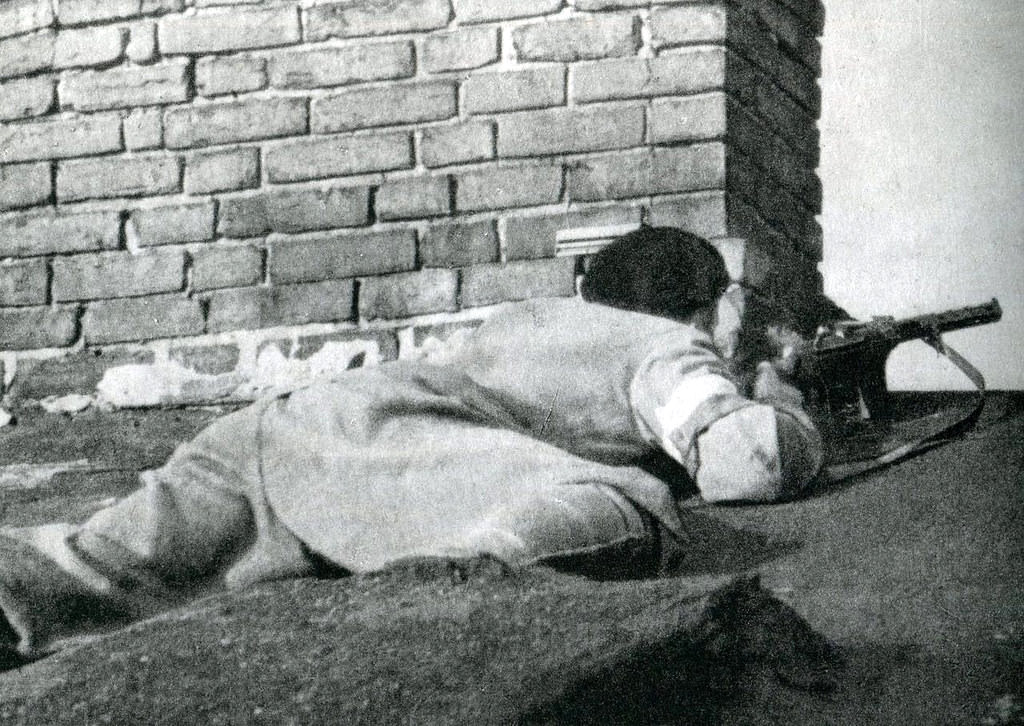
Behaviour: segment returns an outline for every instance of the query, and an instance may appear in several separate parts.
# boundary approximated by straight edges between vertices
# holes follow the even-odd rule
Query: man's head
[[[712,245],[702,238],[675,228],[644,226],[622,237],[600,251],[592,258],[582,285],[582,296],[588,301],[628,310],[694,323],[705,329],[714,325],[714,311],[719,299],[729,285],[729,278],[722,257]]]

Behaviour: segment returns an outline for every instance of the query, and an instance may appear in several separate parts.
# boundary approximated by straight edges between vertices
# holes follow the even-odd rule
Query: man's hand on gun
[[[758,363],[752,393],[755,400],[801,406],[804,400],[803,395],[794,384],[792,377],[796,367],[800,349],[807,344],[794,330],[780,326],[770,326],[765,333],[774,357]]]

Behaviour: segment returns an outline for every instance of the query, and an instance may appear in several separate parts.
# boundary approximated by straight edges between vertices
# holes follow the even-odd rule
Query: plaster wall
[[[823,55],[820,177],[823,183],[824,276],[826,294],[858,317],[882,314],[911,315],[986,301],[997,296],[1005,312],[1002,322],[949,335],[947,340],[981,369],[992,389],[1024,388],[1020,346],[1024,339],[1024,75],[1024,8],[1018,0],[918,0],[896,3],[885,0],[827,0]],[[890,386],[908,389],[965,388],[971,384],[921,343],[899,348],[890,360]]]

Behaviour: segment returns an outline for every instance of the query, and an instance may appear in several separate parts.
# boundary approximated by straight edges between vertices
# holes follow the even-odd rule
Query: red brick
[[[53,4],[51,0],[8,0],[0,5],[0,37],[19,35],[51,26],[54,22]]]
[[[138,254],[123,252],[108,252],[60,257],[53,259],[53,299],[60,302],[68,301],[128,297],[181,290],[184,285],[184,253],[180,250],[162,250]]]
[[[78,331],[77,318],[78,312],[76,307],[46,307],[0,308],[0,351],[27,350],[68,346],[76,340]]]
[[[196,62],[195,75],[196,90],[201,95],[206,97],[260,90],[267,87],[268,81],[265,59],[240,56],[214,57],[201,58]]]
[[[113,64],[122,59],[127,41],[127,29],[114,26],[100,26],[87,28],[61,30],[55,38],[53,67],[60,69],[99,66]]]
[[[121,117],[117,114],[91,114],[87,116],[62,116],[52,119],[0,126],[0,163],[81,157],[108,152],[121,151]]]
[[[364,225],[369,222],[369,187],[329,187],[328,188],[274,189],[252,196],[223,198],[220,202],[218,233],[231,237],[250,237],[272,232],[285,232],[289,233]]]
[[[354,318],[354,283],[350,280],[333,280],[306,284],[231,289],[212,293],[209,300],[208,329],[212,332],[323,322],[330,322],[350,320]]]
[[[765,172],[752,163],[745,155],[734,150],[730,153],[728,182],[730,190],[737,191],[753,202],[755,209],[771,224],[785,233],[803,252],[812,253],[813,239],[818,235],[815,229],[814,214],[796,198],[778,185],[770,182]]]
[[[55,35],[52,30],[3,40],[0,40],[0,79],[26,75],[38,71],[52,68],[54,53],[54,41]]]
[[[736,193],[728,193],[725,198],[727,215],[727,225],[730,236],[750,239],[760,245],[765,245],[767,249],[778,250],[790,246],[790,242],[779,231],[775,229],[755,210],[753,206]]]
[[[457,176],[456,208],[460,211],[474,211],[538,205],[557,202],[561,197],[563,176],[561,165],[533,164],[529,165],[503,166],[465,173]]]
[[[50,198],[52,193],[50,163],[45,162],[0,166],[0,210],[16,209],[46,203]]]
[[[459,23],[473,23],[536,16],[556,12],[561,9],[563,4],[562,0],[519,0],[512,2],[505,0],[454,0],[454,6],[456,17]]]
[[[463,82],[464,103],[467,113],[474,114],[541,108],[564,105],[566,100],[566,71],[562,65],[521,70],[483,73],[472,75]]]
[[[824,231],[820,222],[814,218],[810,218],[807,223],[804,238],[799,241],[798,250],[803,255],[816,262],[821,262],[823,258],[824,235]],[[816,278],[820,283],[822,279],[820,275]]]
[[[817,117],[809,112],[776,85],[766,81],[764,72],[745,59],[730,52],[727,59],[729,84],[728,89],[730,96],[734,98],[749,112],[760,116],[778,132],[814,166],[818,164],[818,135],[816,125]]]
[[[34,305],[44,305],[47,301],[48,271],[45,259],[38,258],[23,260],[0,260],[0,307]]]
[[[88,304],[82,320],[83,335],[87,344],[95,344],[168,338],[203,334],[205,325],[201,307],[197,301],[174,294],[98,301]]]
[[[197,147],[241,141],[272,138],[305,133],[307,126],[307,111],[305,98],[268,98],[171,109],[165,113],[165,142],[168,148]]]
[[[637,206],[616,205],[616,206],[582,210],[575,210],[559,214],[506,219],[505,232],[505,253],[508,260],[544,258],[554,257],[556,250],[556,235],[559,230],[583,227],[634,224],[639,225],[641,218],[641,209]]]
[[[259,150],[255,148],[237,148],[196,153],[186,157],[184,181],[185,193],[196,194],[252,188],[259,185]]]
[[[219,202],[219,209],[217,225],[217,233],[223,236],[241,238],[260,236],[268,233],[271,229],[267,206],[267,198],[265,194],[259,194],[250,196],[221,198]]]
[[[414,230],[397,229],[380,232],[357,234],[336,234],[315,233],[293,238],[271,238],[269,268],[271,280],[275,283],[297,282],[362,276],[412,270],[416,263],[416,243]]]
[[[62,106],[86,111],[154,105],[182,102],[189,99],[188,74],[188,61],[178,60],[151,66],[131,66],[102,71],[88,71],[66,74],[59,87],[59,94]]]
[[[131,151],[160,148],[163,142],[163,130],[162,111],[158,108],[139,108],[133,110],[124,118],[123,125],[124,142],[126,149]]]
[[[276,88],[298,88],[305,89],[346,85],[355,83],[411,77],[415,71],[413,44],[409,40],[381,43],[369,43],[339,47],[324,48],[276,54],[269,59],[269,71],[270,85]]]
[[[710,93],[698,95],[675,98],[654,99],[650,109],[650,141],[655,144],[684,141],[694,141],[721,138],[728,132],[726,98],[725,93]]]
[[[378,126],[438,120],[454,117],[457,113],[456,84],[448,81],[436,80],[423,82],[396,84],[347,91],[314,99],[311,104],[311,126],[313,133],[327,133],[353,130]]]
[[[728,123],[730,138],[734,144],[771,175],[779,184],[795,193],[814,213],[820,213],[822,200],[822,186],[812,166],[794,150],[765,123],[755,118],[736,104],[730,103]]]
[[[723,88],[726,82],[726,56],[724,48],[688,48],[681,51],[652,58],[615,59],[572,65],[574,101],[580,102],[651,97],[665,95],[679,95]]]
[[[611,15],[607,16],[583,16],[570,19],[519,26],[512,30],[512,39],[519,61],[557,61],[570,62],[582,60],[634,55],[641,45],[639,17],[627,15]]]
[[[309,8],[306,12],[305,32],[308,40],[317,41],[335,37],[349,37],[394,34],[443,28],[448,24],[451,14],[449,0],[392,0],[386,3],[364,3],[347,0],[343,2],[323,4]]]
[[[192,264],[191,269],[191,281],[192,289],[198,291],[229,287],[240,287],[258,284],[263,278],[263,250],[250,246],[217,246],[202,247],[191,253]]]
[[[728,11],[723,5],[711,4],[688,4],[678,6],[653,8],[649,22],[654,43],[659,46],[666,46],[702,43],[725,43],[728,32]]]
[[[693,193],[675,197],[662,197],[651,202],[649,222],[655,226],[675,226],[706,238],[724,237],[733,231],[730,229],[726,194],[721,191],[710,191]]]
[[[171,348],[168,353],[170,360],[198,373],[208,375],[216,375],[233,372],[237,367],[240,357],[240,351],[238,346],[234,344],[218,344],[198,346],[176,346]]]
[[[422,62],[426,70],[432,73],[479,68],[499,60],[499,29],[495,27],[478,27],[476,28],[465,28],[427,36],[423,41],[421,53]]]
[[[145,64],[152,62],[157,57],[157,42],[156,23],[148,21],[134,23],[129,30],[129,41],[125,49],[126,56],[134,63]]]
[[[499,254],[499,243],[495,222],[490,220],[481,222],[457,222],[434,225],[428,228],[420,241],[419,252],[420,263],[425,267],[447,267],[451,268],[498,261]]]
[[[139,0],[61,0],[58,6],[58,15],[61,25],[75,25],[130,17],[139,13],[141,9]]]
[[[63,396],[73,393],[92,394],[108,368],[119,365],[152,363],[155,357],[152,351],[132,346],[127,348],[115,347],[105,347],[101,350],[84,350],[54,358],[36,360],[22,359],[18,361],[17,373],[9,393],[12,399],[19,401],[35,401],[50,396]]]
[[[825,8],[821,0],[782,0],[782,3],[789,8],[804,21],[807,23],[811,30],[815,35],[819,35],[824,31],[825,12]]]
[[[0,120],[15,120],[44,114],[50,110],[53,105],[55,84],[54,79],[44,76],[13,80],[0,85]]]
[[[645,130],[645,109],[638,105],[604,105],[592,108],[552,109],[519,113],[500,117],[498,123],[498,156],[503,157],[541,156],[634,147],[643,145]]]
[[[647,195],[725,188],[725,147],[720,142],[679,147],[657,148],[652,151],[628,152],[575,161],[569,168],[568,191],[570,199],[580,201],[598,201],[616,198],[642,197]]]
[[[314,138],[273,146],[265,151],[265,161],[268,179],[275,183],[351,175],[372,172],[408,168],[413,167],[413,151],[411,135],[406,131],[368,135],[364,134]]]
[[[529,299],[540,297],[561,297],[572,296],[575,292],[575,261],[572,257],[559,259],[519,261],[505,264],[477,265],[464,269],[462,273],[461,300],[463,307],[473,307],[509,301]]]
[[[214,239],[214,203],[207,201],[197,202],[177,202],[135,209],[130,212],[130,220],[134,226],[137,237],[137,243],[141,246],[151,246],[208,241]]]
[[[184,0],[60,0],[58,11],[60,25],[80,25],[94,22],[133,17],[139,15],[182,10],[185,4]]]
[[[449,214],[451,205],[450,192],[450,182],[447,176],[440,177],[418,177],[388,181],[377,190],[375,207],[378,220],[391,220],[441,216]]]
[[[160,20],[158,33],[160,50],[166,55],[212,53],[253,48],[261,48],[286,45],[299,42],[301,38],[298,12],[294,5],[258,10],[236,10],[218,13],[202,13],[192,16],[168,16]]]
[[[816,117],[821,111],[821,100],[820,89],[817,84],[817,78],[820,73],[820,68],[812,69],[794,59],[780,46],[776,37],[763,25],[752,19],[744,12],[736,12],[731,17],[731,39],[734,46],[760,68],[763,75],[767,76]]]
[[[135,156],[106,157],[91,159],[79,159],[57,162],[57,196],[61,202],[98,198],[135,197],[180,192],[180,160],[175,156],[149,155]]]
[[[436,167],[492,159],[495,155],[495,124],[491,122],[471,121],[469,122],[428,127],[421,131],[420,154],[423,164],[428,167]]]
[[[368,320],[379,318],[392,319],[432,313],[453,312],[457,310],[458,273],[454,270],[432,269],[361,279],[358,305],[360,318]]]
[[[120,245],[120,219],[117,212],[93,212],[78,214],[59,214],[49,211],[42,213],[0,215],[0,257],[13,256],[31,256],[112,249]]]
[[[796,12],[777,0],[757,0],[752,10],[760,21],[768,27],[778,42],[810,69],[820,71],[821,61],[821,45],[816,39],[820,32],[813,29],[806,19],[799,16]]]

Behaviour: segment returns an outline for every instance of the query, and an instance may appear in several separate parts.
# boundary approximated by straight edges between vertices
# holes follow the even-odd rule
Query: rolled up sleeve
[[[738,501],[769,502],[789,498],[804,488],[816,476],[821,464],[821,443],[816,431],[790,413],[765,404],[757,404],[740,409],[717,420],[700,434],[696,443],[698,465],[693,475],[704,499],[708,501]]]
[[[780,402],[750,400],[740,395],[734,382],[718,361],[707,357],[707,351],[698,347],[655,356],[639,369],[632,386],[634,411],[638,424],[649,440],[686,468],[705,500],[714,502],[731,501],[769,502],[787,498],[799,492],[815,477],[822,463],[822,439],[811,421],[798,406]]]

